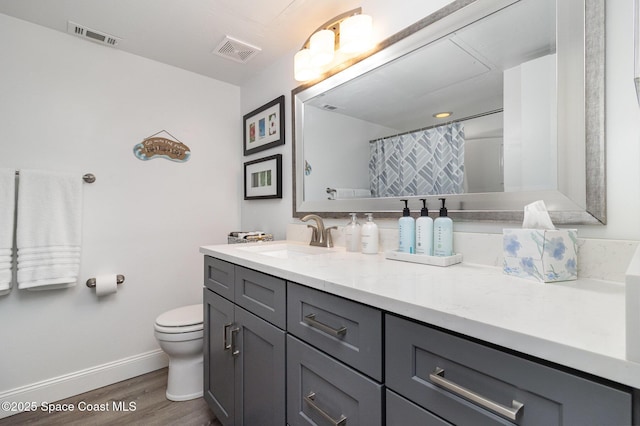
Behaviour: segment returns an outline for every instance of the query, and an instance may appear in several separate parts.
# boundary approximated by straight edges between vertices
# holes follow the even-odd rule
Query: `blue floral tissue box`
[[[577,229],[552,230],[536,229],[503,229],[504,273],[541,282],[551,282],[577,280]]]

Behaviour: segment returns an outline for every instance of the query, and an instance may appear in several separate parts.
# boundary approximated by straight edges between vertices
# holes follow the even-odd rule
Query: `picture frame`
[[[274,155],[254,160],[244,163],[244,200],[266,199],[282,198],[282,154]]]
[[[285,143],[284,97],[284,94],[257,109],[243,116],[243,138],[244,156],[256,153]]]

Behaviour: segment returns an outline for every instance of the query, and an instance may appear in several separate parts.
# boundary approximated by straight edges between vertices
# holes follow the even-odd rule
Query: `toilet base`
[[[185,401],[195,399],[203,396],[203,357],[200,356],[195,358],[185,359],[176,358],[170,359],[167,384],[166,399],[173,401]]]

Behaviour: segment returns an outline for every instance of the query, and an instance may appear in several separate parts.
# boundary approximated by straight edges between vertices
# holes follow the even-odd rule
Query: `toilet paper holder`
[[[96,286],[96,278],[91,278],[87,280],[86,285],[87,287],[91,288],[95,288]],[[116,282],[118,285],[123,283],[125,280],[125,279],[124,275],[119,274],[118,273]]]

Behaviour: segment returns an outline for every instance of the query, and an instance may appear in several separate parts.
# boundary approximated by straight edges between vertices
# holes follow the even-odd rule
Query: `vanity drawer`
[[[216,293],[230,300],[233,300],[234,292],[233,288],[234,284],[234,277],[235,265],[231,263],[208,256],[204,256],[204,272],[205,286]]]
[[[406,426],[410,425],[431,426],[455,426],[450,423],[442,419],[417,405],[387,389],[386,392],[386,426]]]
[[[339,424],[373,426],[382,424],[382,391],[383,386],[288,334],[287,339],[287,424],[292,426],[305,425],[320,425]]]
[[[287,329],[290,333],[377,380],[382,382],[382,312],[378,310],[352,301],[293,283],[289,282],[287,307],[288,313]]]
[[[235,303],[240,306],[282,329],[285,329],[286,323],[286,284],[285,280],[256,271],[242,267],[236,266],[235,272],[234,299]]]
[[[385,319],[386,337],[386,386],[451,423],[463,424],[575,425],[631,424],[632,400],[630,391],[623,387],[615,387],[579,376],[491,347],[478,343],[417,323],[388,314]],[[513,420],[508,421],[506,411],[516,411],[516,401],[523,405]],[[496,414],[497,407],[489,407],[491,401],[505,408],[504,414]],[[464,389],[454,389],[455,384],[474,394],[463,395]]]

